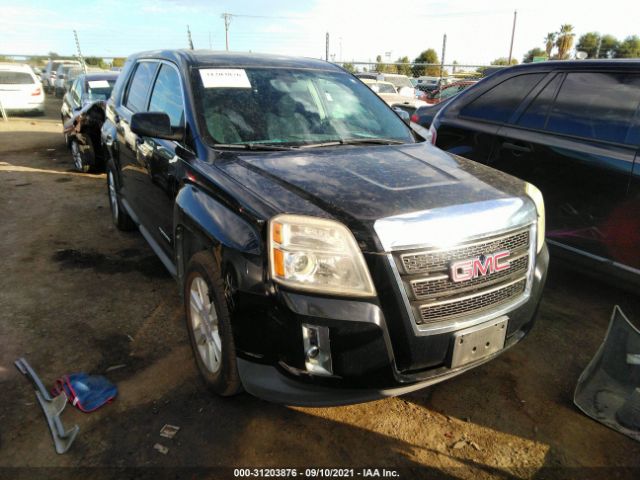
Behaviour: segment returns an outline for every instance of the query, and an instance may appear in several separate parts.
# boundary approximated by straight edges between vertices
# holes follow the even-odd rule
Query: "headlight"
[[[537,253],[541,252],[545,238],[545,210],[543,196],[539,189],[530,183],[525,183],[525,192],[533,201],[536,207],[538,217],[537,228]]]
[[[283,214],[272,218],[269,225],[269,259],[271,275],[274,281],[292,288],[316,292],[353,296],[374,296],[376,292],[363,256],[351,232],[341,223],[335,221],[306,216]]]

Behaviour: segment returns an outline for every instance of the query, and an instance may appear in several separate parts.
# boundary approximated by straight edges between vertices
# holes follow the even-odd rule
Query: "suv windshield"
[[[110,96],[112,91],[115,84],[115,79],[111,80],[87,80],[87,101],[107,100]]]
[[[359,141],[377,143],[414,143],[411,132],[401,119],[371,90],[351,76],[343,73],[313,70],[297,70],[274,68],[222,69],[202,68],[194,71],[193,82],[199,94],[195,95],[211,143],[226,144],[274,144],[300,146],[331,142],[344,143]]]

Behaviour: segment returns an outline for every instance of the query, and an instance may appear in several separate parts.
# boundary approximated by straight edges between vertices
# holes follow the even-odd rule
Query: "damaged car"
[[[75,168],[81,172],[100,171],[104,166],[104,158],[100,138],[100,131],[105,119],[105,102],[110,96],[118,76],[118,72],[105,72],[80,75],[76,78],[68,92],[64,95],[61,111],[61,116],[66,144],[71,151]]]
[[[544,207],[541,193],[532,185],[485,166],[439,150],[414,133],[377,94],[339,67],[324,61],[275,55],[197,50],[172,50],[141,53],[129,57],[108,103],[101,138],[108,153],[106,190],[114,224],[121,230],[138,229],[177,282],[183,298],[186,323],[197,368],[209,389],[225,397],[244,390],[266,400],[293,405],[323,406],[360,402],[407,393],[453,377],[491,360],[523,339],[533,326],[546,276],[548,257],[544,236]]]

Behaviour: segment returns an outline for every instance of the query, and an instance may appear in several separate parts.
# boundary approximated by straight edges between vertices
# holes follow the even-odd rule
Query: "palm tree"
[[[569,52],[572,48],[575,35],[573,32],[574,27],[569,24],[561,25],[556,42],[556,46],[558,47],[558,58],[562,60],[568,57]]]
[[[557,34],[554,32],[549,32],[545,38],[545,47],[547,58],[550,59],[553,48],[555,46],[556,36]]]

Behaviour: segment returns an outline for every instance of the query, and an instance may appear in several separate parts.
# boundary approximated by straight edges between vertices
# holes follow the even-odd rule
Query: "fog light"
[[[328,327],[303,324],[302,327],[303,343],[303,347],[305,354],[305,366],[308,372],[318,375],[332,375],[332,365],[330,348],[329,333]]]

